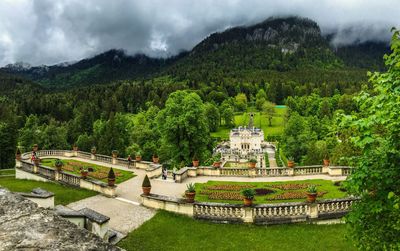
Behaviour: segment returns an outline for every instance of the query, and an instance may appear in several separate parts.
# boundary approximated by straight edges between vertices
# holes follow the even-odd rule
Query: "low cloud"
[[[293,15],[307,17],[316,21],[321,27],[323,33],[337,32],[339,34],[332,40],[335,45],[371,40],[386,41],[390,38],[390,27],[399,26],[398,11],[400,7],[400,2],[395,0],[379,1],[344,0],[332,1],[325,0],[313,1],[300,0],[288,1],[256,0],[201,0],[161,0],[135,1],[113,0],[68,0],[63,1],[43,0],[2,0],[0,4],[0,66],[21,61],[36,65],[78,60],[114,48],[126,50],[129,54],[144,53],[151,56],[171,56],[182,50],[189,50],[210,33],[239,25],[251,25],[272,16]]]

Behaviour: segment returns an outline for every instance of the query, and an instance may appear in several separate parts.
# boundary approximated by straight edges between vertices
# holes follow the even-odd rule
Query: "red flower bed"
[[[292,184],[285,184],[269,185],[269,187],[270,187],[283,190],[296,190],[305,189],[310,185],[311,185],[310,183],[306,183],[298,184],[294,183]],[[315,185],[318,186],[320,185]]]
[[[243,198],[243,197],[240,192],[211,192],[208,194],[208,198],[214,200],[242,200]]]
[[[221,190],[236,191],[240,191],[244,189],[256,187],[255,185],[239,185],[227,184],[223,184],[221,185],[212,185],[205,188],[205,189],[212,190]]]
[[[289,192],[285,192],[281,194],[274,195],[266,199],[269,200],[283,200],[300,199],[307,198],[307,192],[301,191],[293,191]],[[322,197],[323,195],[327,193],[328,192],[318,192],[317,194],[318,197]]]

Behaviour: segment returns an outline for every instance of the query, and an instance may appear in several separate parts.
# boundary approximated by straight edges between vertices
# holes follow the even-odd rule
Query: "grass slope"
[[[275,109],[275,115],[272,120],[272,126],[269,126],[269,121],[265,115],[258,112],[254,112],[255,115],[254,120],[254,126],[260,128],[264,131],[264,135],[265,139],[268,135],[280,135],[283,133],[284,125],[284,118],[288,108],[280,106],[276,106]],[[247,126],[249,122],[249,112],[245,112],[241,114],[236,114],[234,118],[235,127],[242,126]],[[217,137],[223,139],[229,139],[229,133],[232,128],[228,128],[223,126],[218,128],[218,131],[211,133],[211,137]]]
[[[152,219],[146,222],[136,230],[128,234],[129,235],[117,245],[129,251],[134,250],[199,250],[203,251],[208,250],[260,250],[267,251],[272,250],[287,251],[334,250],[345,250],[347,251],[356,250],[350,241],[346,240],[345,235],[345,225],[313,225],[301,224],[270,226],[266,227],[264,226],[229,224],[218,224],[202,221],[195,220],[187,217],[163,211],[159,211]]]
[[[52,192],[55,194],[55,204],[67,205],[67,204],[84,199],[85,198],[97,195],[97,192],[92,191],[84,189],[76,188],[50,182],[43,182],[27,180],[17,179],[13,177],[0,177],[0,185],[14,192],[31,192],[35,188],[39,187]]]

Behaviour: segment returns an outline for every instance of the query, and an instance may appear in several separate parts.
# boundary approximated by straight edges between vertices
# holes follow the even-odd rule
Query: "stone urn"
[[[73,151],[78,151],[78,146],[74,145],[73,147]]]
[[[158,155],[153,155],[152,160],[154,164],[155,162],[155,164],[159,163],[159,159]]]
[[[314,203],[316,201],[317,193],[307,193],[307,202]]]
[[[193,167],[198,167],[199,165],[199,160],[192,160]]]
[[[143,158],[139,155],[136,155],[135,158],[136,161],[141,161],[142,159]]]
[[[40,162],[40,157],[39,159],[38,157],[34,159],[34,164],[35,166],[39,166]]]
[[[295,162],[292,160],[288,160],[287,165],[287,167],[292,168],[295,166]]]
[[[194,199],[195,199],[196,192],[192,192],[186,191],[185,194],[186,202],[190,203],[194,203]]]
[[[91,150],[91,154],[95,155],[97,152],[97,151],[96,147],[92,147]]]
[[[34,144],[32,149],[34,152],[38,151],[38,145],[36,144]]]
[[[256,167],[256,163],[258,162],[253,161],[249,161],[248,163],[248,167],[252,169],[254,169]]]
[[[253,199],[250,199],[245,197],[243,198],[244,206],[251,206],[253,202]]]
[[[84,180],[85,179],[88,177],[88,170],[81,170],[81,176]]]
[[[218,168],[222,167],[221,166],[221,162],[219,161],[217,161],[213,163],[213,167]]]
[[[19,147],[16,152],[16,156],[15,154],[16,160],[20,161],[21,159],[21,151],[19,149]]]
[[[151,186],[149,187],[142,187],[143,194],[145,195],[149,195],[151,191]]]
[[[323,162],[324,166],[329,166],[330,164],[330,160],[328,159],[323,159]]]

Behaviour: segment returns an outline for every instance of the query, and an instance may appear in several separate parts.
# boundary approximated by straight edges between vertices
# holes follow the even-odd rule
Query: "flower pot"
[[[58,166],[56,166],[56,170],[59,172],[63,171],[62,170],[62,166],[60,165]]]
[[[288,160],[287,165],[289,168],[293,168],[295,166],[295,162],[290,160]]]
[[[78,147],[77,146],[73,146],[73,151],[78,151]]]
[[[34,160],[34,164],[35,166],[39,166],[40,162],[40,159],[39,158],[35,158]]]
[[[329,166],[330,164],[330,160],[328,159],[323,159],[323,162],[324,166]]]
[[[243,198],[244,206],[251,206],[252,204],[253,199],[245,198]]]
[[[91,154],[95,155],[97,151],[97,150],[92,149],[91,152]]]
[[[155,162],[155,164],[159,163],[159,157],[154,157],[153,155],[152,159],[154,164]]]
[[[20,161],[21,159],[21,154],[16,154],[16,160]]]
[[[217,161],[219,162],[214,162],[213,165],[213,167],[218,168],[222,167],[221,166],[221,162]]]
[[[119,157],[118,156],[118,154],[114,153],[112,153],[112,157],[115,158]]]
[[[191,203],[195,202],[194,201],[194,200],[196,193],[194,192],[185,192],[186,202]]]
[[[317,193],[307,193],[307,202],[314,203],[316,201]]]
[[[86,179],[88,175],[88,171],[81,171],[81,177],[84,179]]]
[[[142,187],[143,193],[145,195],[149,195],[151,190],[151,187]]]
[[[142,159],[142,157],[140,156],[135,156],[135,160],[137,161],[141,161]]]
[[[256,166],[256,162],[248,162],[248,167],[251,168],[255,168]]]
[[[38,151],[38,146],[39,145],[35,144],[32,149],[34,152]]]
[[[194,160],[192,161],[193,167],[198,167],[199,165],[199,160]]]
[[[115,178],[112,179],[108,178],[108,186],[114,186],[115,184]]]

